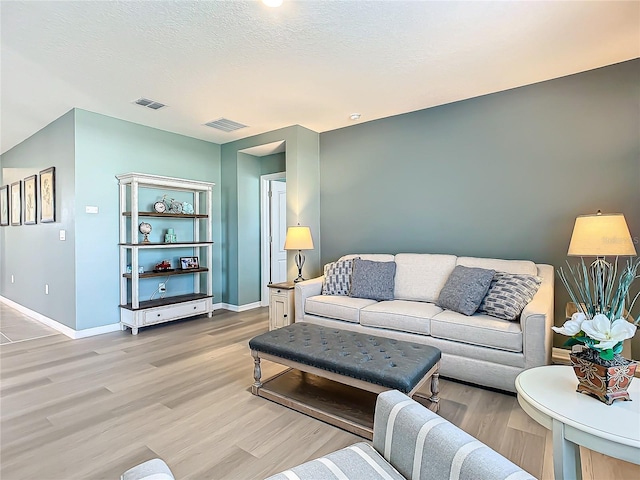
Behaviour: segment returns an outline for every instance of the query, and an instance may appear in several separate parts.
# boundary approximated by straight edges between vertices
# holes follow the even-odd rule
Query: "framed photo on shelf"
[[[198,269],[199,267],[199,260],[197,256],[195,257],[180,257],[180,261],[181,269],[185,270],[192,269]]]
[[[0,226],[5,226],[9,225],[9,187],[5,185],[5,186],[0,187]]]
[[[37,202],[36,198],[37,182],[37,175],[33,175],[24,179],[24,225],[33,225],[37,223],[36,218]]]
[[[11,220],[10,222],[12,226],[18,226],[22,224],[22,213],[21,190],[22,182],[20,179],[19,181],[12,183],[10,187],[10,192]]]
[[[40,172],[40,219],[41,223],[48,223],[55,222],[55,167],[51,167]]]

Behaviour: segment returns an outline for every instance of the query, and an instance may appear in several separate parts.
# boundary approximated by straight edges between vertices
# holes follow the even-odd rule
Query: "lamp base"
[[[295,280],[294,278],[294,283],[297,283],[305,280],[302,276],[302,268],[304,264],[305,260],[305,258],[301,251],[302,250],[298,250],[298,254],[296,254],[295,259],[296,264],[298,268],[298,276]]]

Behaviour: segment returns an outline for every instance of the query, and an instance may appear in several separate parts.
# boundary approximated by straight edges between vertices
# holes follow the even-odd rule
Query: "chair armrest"
[[[554,267],[550,265],[538,265],[538,274],[543,280],[538,291],[530,303],[522,311],[520,319],[523,336],[523,351],[525,358],[525,369],[543,365],[551,364],[553,334],[551,327],[554,323]]]
[[[130,469],[123,473],[120,480],[175,480],[175,479],[170,469],[164,461],[158,458],[144,462]]]
[[[304,308],[306,299],[312,296],[320,295],[322,292],[322,284],[325,276],[321,276],[296,283],[295,288],[295,321],[298,322],[303,320],[305,312]]]
[[[446,478],[457,478],[461,480],[503,480],[512,475],[520,480],[536,479],[498,453],[427,408],[410,399],[399,391],[391,390],[380,394],[376,402],[373,443],[375,449],[405,478],[417,478],[425,480],[434,480]]]

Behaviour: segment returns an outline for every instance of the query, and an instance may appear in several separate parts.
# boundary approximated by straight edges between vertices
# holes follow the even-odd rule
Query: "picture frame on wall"
[[[0,187],[0,226],[9,226],[9,188],[6,184],[5,186]]]
[[[22,211],[21,192],[22,182],[20,179],[19,181],[12,183],[10,187],[10,209],[11,217],[10,222],[12,226],[18,226],[22,224]]]
[[[40,208],[40,223],[48,223],[55,222],[55,215],[56,211],[55,204],[55,167],[50,167],[41,171],[39,175],[40,180],[39,184]]]
[[[36,194],[37,188],[37,175],[33,175],[24,179],[24,225],[33,225],[37,223],[36,217],[37,207],[37,198]]]

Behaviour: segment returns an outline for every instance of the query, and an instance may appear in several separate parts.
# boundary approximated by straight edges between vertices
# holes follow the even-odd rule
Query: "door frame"
[[[261,241],[261,296],[260,305],[264,307],[269,305],[269,293],[268,288],[270,265],[270,259],[269,228],[270,224],[269,217],[269,201],[268,194],[270,181],[286,179],[286,172],[280,172],[278,173],[268,174],[260,176],[260,195]]]

